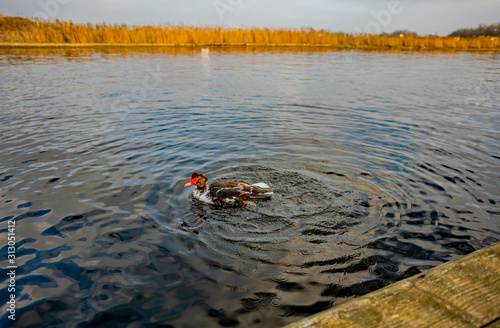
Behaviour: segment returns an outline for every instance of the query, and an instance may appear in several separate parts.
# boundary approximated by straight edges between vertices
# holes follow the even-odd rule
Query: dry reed
[[[260,28],[227,28],[221,27],[177,25],[140,26],[94,24],[77,24],[65,21],[48,21],[18,17],[9,17],[0,15],[0,43],[46,43],[69,44],[120,44],[124,45],[143,44],[158,44],[184,45],[188,44],[215,45],[309,45],[327,46],[343,48],[384,48],[427,49],[455,49],[459,50],[478,49],[500,49],[499,37],[482,36],[470,38],[430,36],[418,36],[410,34],[388,35],[357,34],[353,35],[309,28],[296,29],[278,28],[274,29]]]

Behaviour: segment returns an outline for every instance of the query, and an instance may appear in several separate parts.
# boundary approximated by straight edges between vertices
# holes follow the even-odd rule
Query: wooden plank
[[[286,327],[291,328],[324,327],[414,327],[418,328],[427,327],[451,328],[460,327],[495,327],[496,320],[500,318],[500,242],[490,247],[477,251],[457,260],[442,265],[415,276],[313,316],[304,319]]]
[[[499,319],[483,327],[486,328],[500,328],[500,319]]]
[[[450,308],[454,308],[461,312],[469,314],[473,319],[470,321],[476,326],[482,326],[496,319],[500,316],[500,256],[484,252],[479,255],[465,257],[460,261],[450,263],[428,273],[424,278],[419,277],[415,284],[417,288],[433,294],[436,299],[440,299],[440,301]]]

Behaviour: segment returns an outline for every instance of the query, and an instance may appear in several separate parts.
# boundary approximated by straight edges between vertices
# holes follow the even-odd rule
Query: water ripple
[[[488,53],[419,53],[334,51],[330,49],[212,49],[203,58],[197,48],[158,49],[0,49],[0,109],[0,172],[1,234],[6,238],[8,221],[16,221],[16,325],[106,327],[111,325],[235,327],[280,326],[339,304],[499,241],[500,215],[498,191],[500,180],[499,114],[495,97],[498,86],[499,57]],[[273,200],[259,202],[256,207],[217,208],[194,201],[184,183],[195,170],[214,180],[240,180],[248,183],[267,182],[275,191]],[[6,313],[9,291],[3,287],[1,324],[9,323]],[[8,257],[8,244],[0,245],[3,260]]]

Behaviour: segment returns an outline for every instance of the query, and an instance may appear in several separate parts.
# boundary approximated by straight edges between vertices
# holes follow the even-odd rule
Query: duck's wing
[[[240,184],[235,182],[227,182],[221,181],[213,183],[209,186],[209,191],[210,195],[214,198],[223,199],[240,199],[238,198],[244,199],[249,198],[251,194],[248,188],[249,186],[244,184]]]
[[[245,183],[228,181],[217,181],[212,183],[211,183],[209,187],[210,189],[215,188],[229,188],[242,187],[244,188],[249,187],[251,186]]]
[[[212,183],[209,187],[209,191],[212,198],[217,199],[228,202],[241,201],[246,200],[250,198],[271,198],[272,194],[272,189],[268,188],[263,188],[259,186],[253,185],[249,185],[244,183],[236,182],[219,181]]]

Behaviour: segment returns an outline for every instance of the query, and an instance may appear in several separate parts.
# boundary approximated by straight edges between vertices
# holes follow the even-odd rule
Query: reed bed
[[[327,46],[343,48],[388,48],[425,49],[452,49],[465,50],[474,49],[479,50],[500,49],[500,42],[499,37],[491,36],[481,36],[469,38],[463,38],[455,36],[442,37],[438,36],[418,36],[410,34],[388,35],[356,34],[356,35],[304,28],[299,29],[283,28],[270,29],[266,28],[232,28],[204,26],[176,25],[142,26],[95,24],[77,24],[70,21],[49,21],[16,17],[0,16],[0,42],[4,44],[13,43],[36,44],[102,44],[131,45],[143,44],[154,45],[254,45],[308,45]]]

